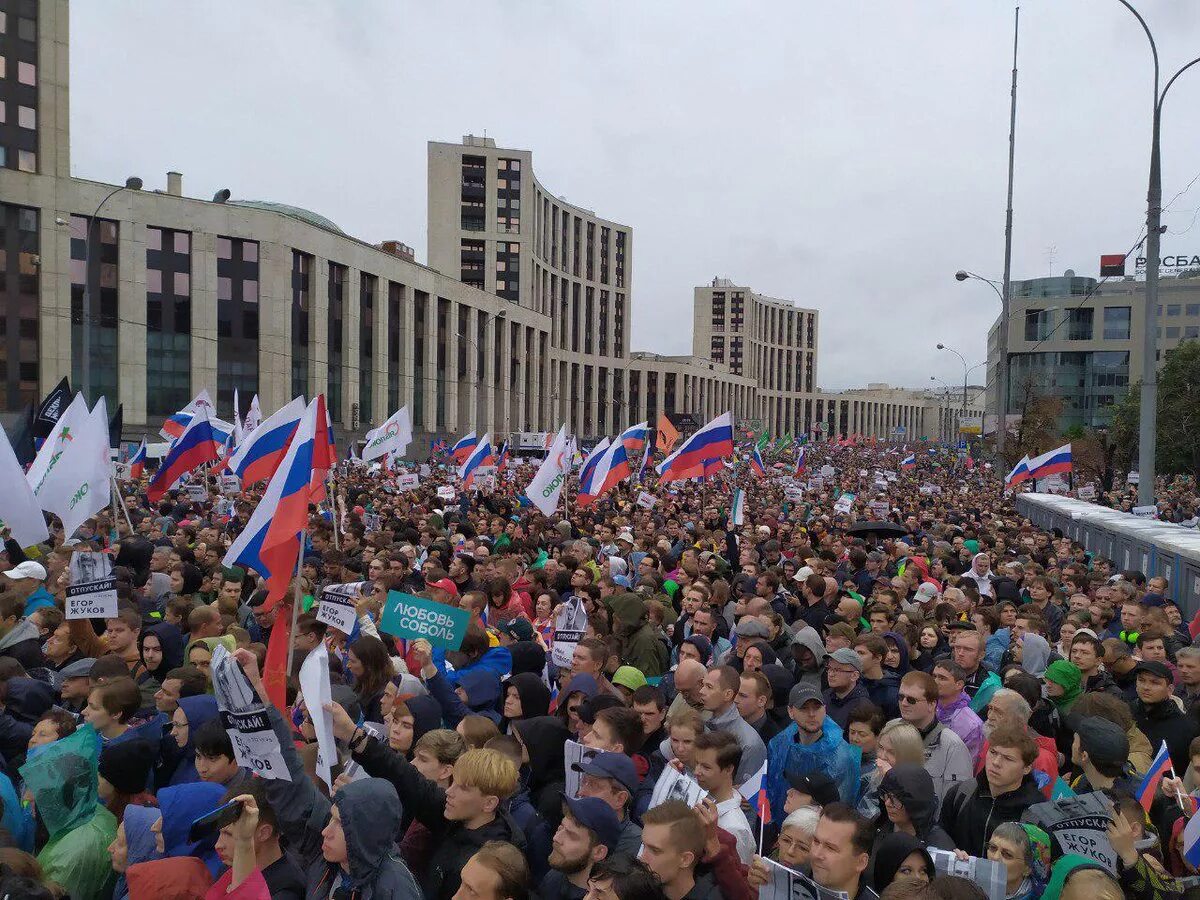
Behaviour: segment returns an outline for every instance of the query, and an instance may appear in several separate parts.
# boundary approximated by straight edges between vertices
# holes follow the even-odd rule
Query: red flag
[[[288,654],[291,640],[292,601],[277,600],[275,604],[277,610],[276,617],[269,641],[262,674],[264,686],[270,700],[285,718],[287,717],[286,688],[288,674],[287,667]]]

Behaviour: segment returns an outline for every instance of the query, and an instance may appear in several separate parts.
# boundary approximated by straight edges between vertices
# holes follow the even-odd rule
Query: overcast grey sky
[[[719,275],[820,311],[819,383],[832,390],[877,381],[924,388],[932,376],[961,383],[962,366],[934,345],[940,340],[979,362],[999,302],[987,285],[954,281],[959,267],[1000,278],[1002,261],[1013,3],[1002,0],[864,0],[738,3],[693,0],[587,4],[563,1],[392,2],[388,0],[213,0],[203,3],[106,0],[71,4],[71,113],[73,174],[117,182],[133,172],[160,189],[170,168],[183,172],[185,193],[201,197],[228,186],[237,198],[277,200],[318,210],[358,238],[406,240],[425,260],[426,142],[486,131],[502,146],[532,149],[537,177],[550,191],[634,228],[633,349],[689,353],[692,287]],[[1151,63],[1148,46],[1133,17],[1114,0],[1028,0],[1022,7],[1013,277],[1096,273],[1100,253],[1126,252],[1138,236],[1144,213],[1150,130]],[[1200,67],[1182,76],[1165,109],[1163,138],[1165,200],[1200,175]],[[1193,0],[1137,0],[1158,40],[1165,70],[1173,71],[1200,48],[1200,4]],[[1169,208],[1165,240],[1163,254],[1200,253],[1200,181]]]

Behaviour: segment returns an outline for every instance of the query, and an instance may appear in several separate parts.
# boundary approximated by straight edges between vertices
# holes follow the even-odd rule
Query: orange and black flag
[[[665,455],[669,455],[680,434],[670,421],[664,412],[658,420],[655,444],[655,449]]]

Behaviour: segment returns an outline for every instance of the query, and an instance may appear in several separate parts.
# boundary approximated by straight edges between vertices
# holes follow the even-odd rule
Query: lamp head
[[[937,344],[937,349],[940,350],[946,349],[944,344],[940,343]]]
[[[143,182],[141,178],[136,176],[129,176],[125,182],[125,188],[132,190],[139,191],[143,188]]]
[[[212,202],[222,204],[228,201],[231,196],[231,191],[228,189],[222,189],[214,194]]]
[[[967,280],[971,276],[964,270],[958,270],[955,275],[956,280],[960,282]]]

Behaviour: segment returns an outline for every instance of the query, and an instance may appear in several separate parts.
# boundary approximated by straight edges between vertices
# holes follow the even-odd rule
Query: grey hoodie
[[[815,657],[817,668],[811,671],[801,671],[798,664],[796,665],[797,683],[809,683],[820,691],[822,687],[821,680],[822,669],[826,653],[825,646],[819,633],[812,627],[808,625],[803,625],[794,631],[792,640],[793,644],[802,646],[810,650]]]

